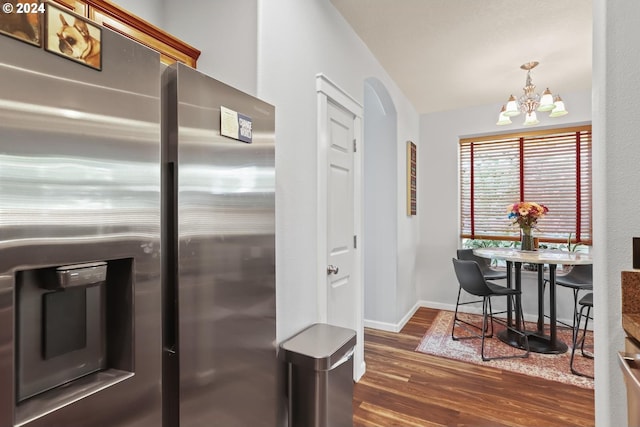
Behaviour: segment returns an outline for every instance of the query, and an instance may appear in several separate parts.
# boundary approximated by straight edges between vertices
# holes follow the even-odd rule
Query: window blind
[[[519,240],[521,231],[507,217],[507,206],[516,202],[523,201],[542,203],[549,208],[549,214],[539,220],[535,236],[545,242],[566,242],[571,232],[573,242],[578,241],[587,244],[592,244],[592,198],[591,126],[577,127],[489,137],[460,139],[460,221],[461,237],[474,239]]]

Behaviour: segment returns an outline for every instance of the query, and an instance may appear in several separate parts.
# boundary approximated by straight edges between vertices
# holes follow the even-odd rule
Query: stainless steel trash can
[[[355,331],[345,328],[324,324],[314,324],[281,344],[280,356],[288,365],[289,427],[353,427],[353,411],[352,407],[353,393],[353,354],[356,341]]]

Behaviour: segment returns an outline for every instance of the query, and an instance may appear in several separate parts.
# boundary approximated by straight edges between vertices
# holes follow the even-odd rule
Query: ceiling
[[[527,74],[519,66],[533,60],[541,63],[530,73],[539,93],[549,86],[554,95],[591,89],[592,39],[592,0],[346,0],[330,0],[372,52],[418,111],[422,114],[488,104],[504,104],[511,93],[520,97]]]

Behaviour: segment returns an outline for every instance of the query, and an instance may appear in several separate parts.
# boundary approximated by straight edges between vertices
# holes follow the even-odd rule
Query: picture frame
[[[407,141],[407,215],[412,216],[417,215],[417,149],[416,144],[411,141]]]
[[[42,18],[45,5],[38,0],[25,3],[18,0],[4,0],[2,3],[2,11],[0,11],[0,34],[13,38],[38,47],[42,47]]]
[[[46,3],[44,39],[44,46],[45,50],[99,71],[102,70],[102,28],[86,18],[60,8],[50,3]]]

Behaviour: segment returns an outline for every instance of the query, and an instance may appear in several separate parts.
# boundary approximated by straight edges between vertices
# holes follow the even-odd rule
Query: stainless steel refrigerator
[[[196,427],[285,426],[284,372],[276,357],[275,244],[274,107],[184,65],[176,63],[163,73],[163,229],[165,301],[164,372],[165,426]]]
[[[162,411],[161,210],[160,62],[157,53],[104,28],[101,39],[102,55],[101,70],[44,48],[0,34],[0,426],[56,427],[117,426],[161,426]]]
[[[183,427],[284,426],[286,417],[282,366],[277,362],[275,337],[274,108],[183,65],[162,66],[157,53],[103,27],[101,35],[101,59],[99,67],[0,34],[0,427]]]

